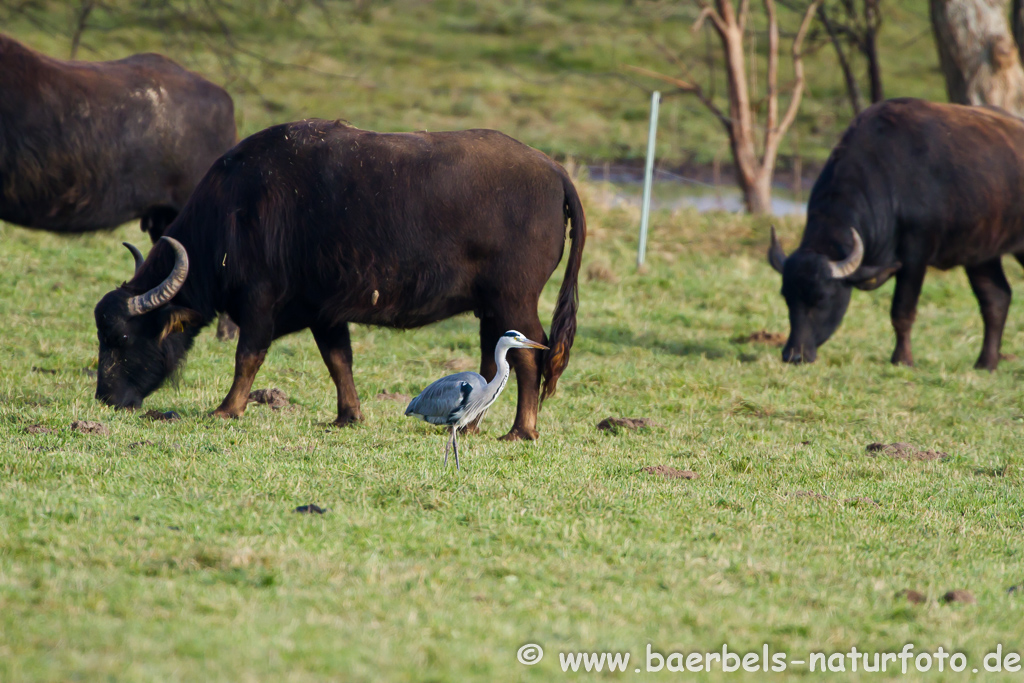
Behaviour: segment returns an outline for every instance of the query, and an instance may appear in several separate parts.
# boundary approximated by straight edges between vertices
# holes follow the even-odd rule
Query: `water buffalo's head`
[[[881,285],[899,268],[899,264],[883,267],[863,266],[864,246],[858,231],[851,228],[853,244],[845,258],[836,262],[821,253],[803,249],[799,249],[787,257],[778,240],[773,226],[771,233],[771,243],[768,253],[769,263],[783,276],[782,293],[789,309],[790,335],[782,353],[783,361],[792,363],[815,362],[817,348],[827,341],[840,324],[849,304],[852,288],[871,289]]]
[[[168,304],[182,287],[188,274],[188,256],[183,246],[173,238],[162,237],[175,252],[175,262],[170,274],[157,286],[141,294],[133,294],[128,283],[104,296],[94,309],[99,341],[99,359],[96,398],[117,408],[139,408],[145,397],[157,389],[174,370],[187,352],[201,322],[201,316],[193,309]],[[136,248],[126,243],[135,258],[137,273],[145,261]]]

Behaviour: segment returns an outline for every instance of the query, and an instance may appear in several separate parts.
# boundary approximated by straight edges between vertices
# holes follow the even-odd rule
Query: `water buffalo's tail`
[[[569,235],[572,242],[562,284],[558,296],[548,342],[550,350],[545,353],[542,372],[544,381],[541,397],[541,402],[555,393],[557,381],[567,366],[577,327],[576,317],[578,308],[578,277],[586,235],[586,224],[583,208],[576,189],[564,170],[560,169],[565,195],[564,215],[571,224]]]

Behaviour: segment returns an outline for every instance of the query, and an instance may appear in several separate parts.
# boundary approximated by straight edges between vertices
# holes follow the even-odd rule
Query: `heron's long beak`
[[[524,346],[531,348],[534,348],[548,351],[549,347],[530,340],[525,341],[527,342],[523,342]]]

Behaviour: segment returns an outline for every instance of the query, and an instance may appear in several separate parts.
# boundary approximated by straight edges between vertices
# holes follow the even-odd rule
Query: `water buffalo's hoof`
[[[236,419],[240,417],[241,413],[235,414],[223,409],[218,408],[211,415],[214,417],[225,419]]]
[[[540,434],[536,429],[530,430],[513,427],[510,432],[498,439],[503,441],[536,440]]]
[[[998,359],[993,360],[979,359],[975,365],[975,369],[986,370],[992,372],[996,370],[998,365]]]
[[[336,420],[331,423],[334,427],[345,427],[354,425],[363,422],[364,418],[360,411],[356,413],[347,413],[344,415],[340,415]]]
[[[914,365],[912,357],[908,356],[904,356],[894,353],[891,359],[891,363],[894,365],[902,365],[908,367],[913,367]]]

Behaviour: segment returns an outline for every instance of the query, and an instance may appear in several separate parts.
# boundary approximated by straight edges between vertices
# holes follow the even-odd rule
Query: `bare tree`
[[[807,8],[791,46],[794,79],[787,108],[780,119],[778,78],[780,33],[774,0],[763,0],[767,21],[767,64],[766,71],[765,114],[760,146],[757,139],[756,112],[759,104],[751,101],[744,45],[750,13],[750,0],[740,0],[738,10],[731,0],[715,0],[713,5],[703,0],[697,0],[702,10],[692,29],[697,32],[708,22],[721,45],[724,56],[729,111],[723,112],[716,103],[714,97],[689,78],[689,70],[679,57],[663,46],[662,51],[688,78],[677,78],[637,67],[633,70],[675,85],[682,92],[694,95],[717,119],[726,131],[737,172],[737,180],[749,213],[766,213],[771,209],[771,189],[780,143],[796,117],[804,89],[805,81],[801,49],[803,41],[820,0],[814,0]]]
[[[949,101],[966,104],[997,106],[1019,115],[1024,115],[1024,70],[1021,65],[1021,58],[1008,24],[1008,0],[930,0],[930,13],[942,70],[945,76]]]

